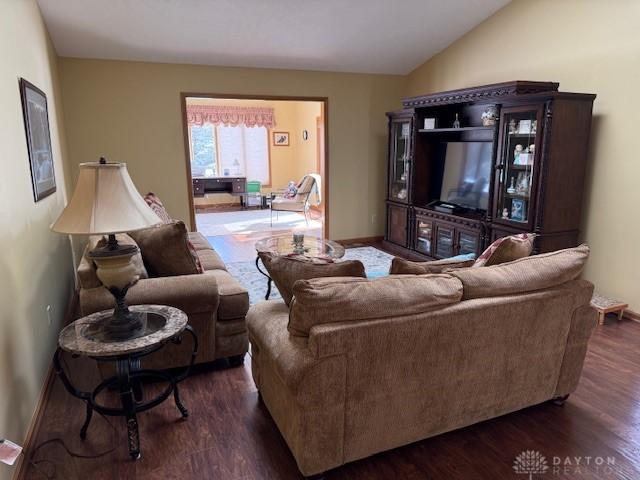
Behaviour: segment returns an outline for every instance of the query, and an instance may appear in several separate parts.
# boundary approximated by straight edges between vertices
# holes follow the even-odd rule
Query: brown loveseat
[[[373,280],[358,278],[325,278],[296,281],[291,312],[282,301],[267,301],[251,307],[247,317],[252,353],[253,376],[263,401],[278,426],[304,475],[314,475],[348,462],[553,399],[564,399],[578,384],[589,338],[596,323],[596,312],[589,306],[594,286],[578,278],[588,255],[588,247],[584,247],[534,256],[491,267],[457,269],[445,274],[391,276]]]
[[[160,304],[173,306],[179,308],[187,313],[190,324],[197,334],[199,342],[199,351],[195,363],[203,363],[227,357],[233,365],[241,364],[248,349],[248,343],[245,317],[249,306],[248,293],[226,269],[223,261],[202,235],[191,231],[188,235],[205,272],[198,274],[160,277],[140,279],[129,291],[126,298],[129,305],[146,304]],[[80,284],[79,305],[81,316],[114,307],[113,297],[101,284],[96,275],[94,264],[84,256],[79,265],[78,274]],[[167,347],[147,360],[145,365],[156,367],[174,367],[186,365],[190,357],[191,345],[190,340],[180,345]]]

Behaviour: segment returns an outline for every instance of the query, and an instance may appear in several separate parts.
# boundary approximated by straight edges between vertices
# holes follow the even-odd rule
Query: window
[[[215,128],[211,125],[205,125],[201,126],[193,126],[189,127],[191,146],[191,168],[192,176],[214,176],[218,175],[217,161],[216,134]]]
[[[267,127],[262,126],[248,127],[244,125],[230,126],[206,124],[202,126],[190,126],[191,162],[192,176],[245,176],[250,181],[254,180],[259,181],[264,185],[270,185],[269,147]]]

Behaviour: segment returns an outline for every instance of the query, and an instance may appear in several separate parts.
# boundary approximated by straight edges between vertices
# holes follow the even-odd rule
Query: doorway
[[[226,262],[248,261],[255,258],[254,242],[266,237],[294,232],[327,238],[327,102],[327,97],[281,97],[182,93],[182,103],[187,179],[192,229],[202,233]]]

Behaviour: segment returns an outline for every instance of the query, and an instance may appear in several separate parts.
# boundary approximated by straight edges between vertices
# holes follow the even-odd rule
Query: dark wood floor
[[[348,479],[528,479],[529,475],[517,475],[512,469],[514,457],[524,450],[537,450],[547,458],[549,471],[533,478],[640,479],[640,323],[608,319],[606,325],[597,328],[592,338],[580,386],[563,407],[543,404],[457,431],[435,437],[338,468],[327,473],[327,480]],[[53,385],[36,443],[60,436],[76,452],[95,453],[117,446],[115,451],[101,458],[91,460],[72,458],[57,444],[47,445],[38,452],[35,459],[47,459],[55,465],[57,479],[150,479],[300,479],[295,462],[267,410],[258,403],[256,390],[251,378],[248,359],[245,367],[216,369],[199,373],[182,384],[182,397],[191,414],[188,420],[182,421],[172,401],[168,400],[157,408],[139,415],[143,451],[141,460],[135,462],[128,459],[122,418],[111,419],[114,429],[100,416],[94,417],[86,442],[77,437],[83,420],[83,404],[66,393],[58,381]],[[97,369],[89,360],[69,359],[75,381],[88,386],[97,379]],[[553,457],[581,457],[582,465],[552,466]],[[609,470],[595,464],[597,456],[612,459],[616,464]],[[31,467],[26,476],[30,479],[46,478]],[[147,394],[160,387],[155,385],[147,388]],[[51,464],[41,464],[42,468],[51,471]],[[592,465],[584,465],[591,456]]]

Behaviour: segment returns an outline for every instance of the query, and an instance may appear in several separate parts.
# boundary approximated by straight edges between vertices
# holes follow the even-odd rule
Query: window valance
[[[188,125],[192,125],[201,126],[205,124],[232,126],[244,125],[248,127],[263,126],[263,127],[272,128],[276,125],[274,113],[274,109],[265,107],[246,107],[203,105],[187,105],[187,117]]]

